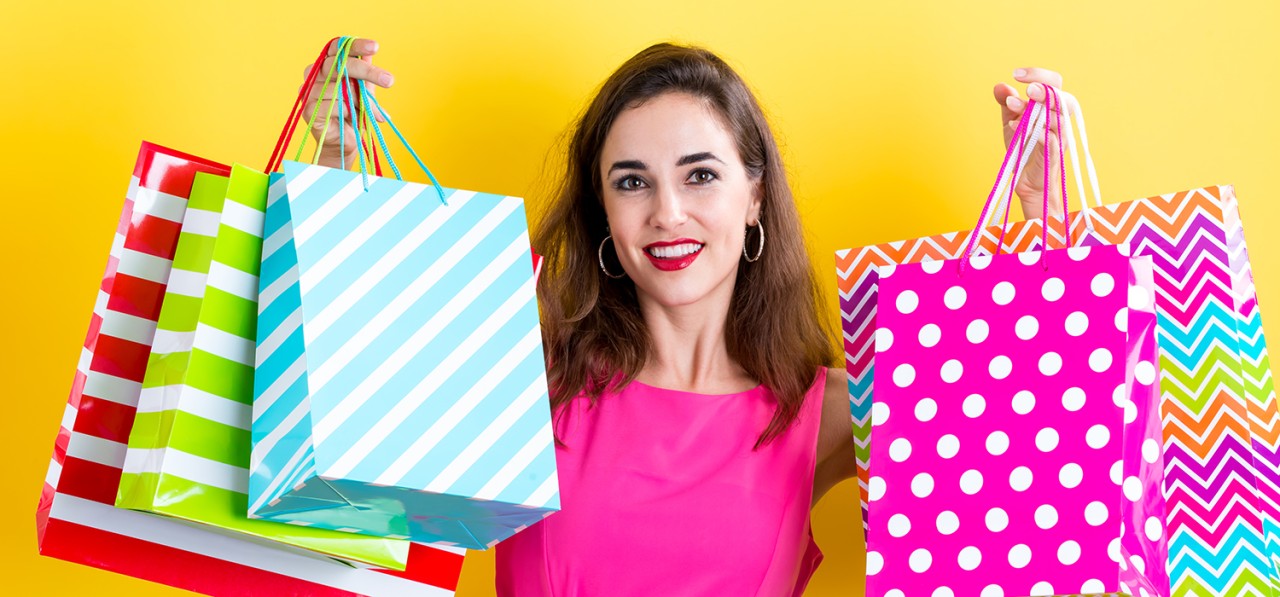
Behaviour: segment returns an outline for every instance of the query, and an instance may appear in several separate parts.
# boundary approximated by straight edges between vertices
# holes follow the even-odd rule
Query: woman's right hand
[[[1047,165],[1051,170],[1050,174],[1055,175],[1053,165],[1061,159],[1059,155],[1057,119],[1047,118],[1048,132],[1035,148],[1029,148],[1031,153],[1021,178],[1016,182],[1015,190],[1020,200],[1025,217],[1029,219],[1043,218],[1045,194],[1043,174],[1046,164],[1042,150],[1047,141],[1049,148],[1049,160]],[[993,90],[995,99],[1001,106],[1001,118],[1005,148],[1012,143],[1020,119],[1028,103],[1020,98],[1015,88],[1005,83],[999,83]],[[1027,95],[1031,99],[1041,103],[1046,101],[1046,85],[1061,89],[1063,85],[1063,76],[1055,71],[1039,68],[1020,68],[1014,71],[1015,81],[1028,84]],[[1051,184],[1048,190],[1049,216],[1061,217],[1063,201],[1061,187]]]
[[[306,97],[303,116],[310,124],[310,133],[322,147],[318,163],[324,166],[347,169],[353,165],[358,154],[355,133],[347,110],[343,110],[344,118],[339,118],[338,106],[334,106],[327,129],[325,119],[335,98],[340,98],[335,84],[331,84],[323,97],[319,96],[331,69],[335,67],[335,57],[339,48],[336,40],[328,46],[327,56]],[[394,77],[388,72],[372,65],[371,57],[378,52],[378,44],[375,40],[357,39],[352,43],[347,66],[347,78],[362,80],[377,87],[388,88],[394,83]],[[304,70],[304,82],[314,65],[308,64]],[[381,115],[374,113],[378,121],[382,121]],[[341,157],[345,147],[345,164]]]

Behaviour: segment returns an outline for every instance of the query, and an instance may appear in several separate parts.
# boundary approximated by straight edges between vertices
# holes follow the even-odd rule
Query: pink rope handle
[[[1014,194],[1018,182],[1017,177],[1020,172],[1012,173],[1008,191],[1004,204],[1003,215],[1003,222],[1001,227],[1001,231],[996,250],[997,255],[1002,253],[1008,228]],[[1019,136],[1019,150],[1017,160],[1015,164],[1021,165],[1023,160],[1025,146],[1030,135]],[[1027,106],[1028,110],[1032,107],[1033,103]]]
[[[1044,106],[1051,113],[1058,132],[1059,168],[1063,205],[1064,241],[1069,248],[1072,241],[1070,234],[1069,201],[1066,186],[1065,156],[1062,135],[1062,101],[1055,88],[1045,85],[1046,99]],[[1051,225],[1048,211],[1051,180],[1050,173],[1051,155],[1048,137],[1052,131],[1048,114],[1043,125],[1043,135],[1042,202],[1042,265],[1047,266],[1043,253],[1048,250],[1048,232]],[[1015,172],[1011,178],[1003,210],[1003,222],[995,254],[1002,254],[1007,235],[1012,207],[1012,200],[1019,172]],[[1035,103],[1032,99],[1027,105],[1015,133],[1018,148],[1016,166],[1022,163],[1027,142],[1026,130]],[[983,229],[975,227],[958,268],[961,276],[966,269]],[[996,188],[992,189],[977,226],[985,222],[990,211]],[[1014,143],[1011,142],[1000,170],[1003,173],[1013,152]]]
[[[1067,108],[1062,104],[1061,96],[1055,88],[1046,86],[1053,94],[1058,105],[1058,110],[1055,114],[1055,121],[1058,126],[1058,135],[1059,163],[1060,181],[1063,203],[1064,231],[1064,244],[1066,248],[1071,248],[1072,240],[1070,232],[1071,225],[1066,180],[1067,175],[1066,171],[1062,121],[1062,112]],[[1080,198],[1082,207],[1085,207],[1085,199],[1083,194]]]
[[[981,213],[980,217],[972,232],[963,254],[960,266],[960,274],[964,272],[972,255],[975,245],[983,230],[983,226],[991,212],[992,204],[999,186],[1000,176],[998,175]],[[1020,119],[1014,134],[1015,139],[1021,140],[1028,127],[1035,103],[1032,99],[1027,105]],[[999,171],[1000,173],[1004,172],[1014,154],[1015,145],[1020,147],[1025,144],[1011,141],[1007,149]]]
[[[1058,132],[1059,164],[1060,180],[1062,185],[1063,213],[1067,214],[1067,200],[1065,158],[1062,134],[1062,114],[1063,106],[1061,98],[1056,89],[1050,86],[1045,86],[1047,102],[1045,106],[1054,117]],[[1000,238],[996,253],[1002,254],[1011,214],[1013,191],[1018,181],[1014,180],[1010,184],[1009,194],[1006,199]],[[1043,196],[1047,206],[1048,194],[1048,163],[1049,147],[1046,142],[1051,131],[1047,115],[1044,126],[1045,160],[1046,168],[1043,189]],[[1042,214],[1042,229],[1048,220],[1047,208]],[[1044,249],[1048,250],[1047,235],[1042,240]],[[1019,164],[1022,156],[1020,147]],[[1068,235],[1066,242],[1071,242]]]
[[[1064,229],[1064,246],[1069,249],[1072,243],[1070,232],[1069,200],[1065,183],[1066,173],[1061,121],[1062,101],[1055,88],[1045,85],[1047,106],[1053,116],[1058,131],[1059,168],[1062,196],[1062,217]],[[1050,215],[1048,211],[1051,179],[1050,174],[1050,147],[1048,139],[1050,131],[1048,117],[1045,119],[1044,163],[1042,184],[1043,192],[1042,233],[1042,266],[1047,269],[1048,235],[1051,224]]]
[[[1042,192],[1042,266],[1047,267],[1047,262],[1049,219],[1049,210],[1050,176],[1049,172],[1050,156],[1050,146],[1047,136],[1051,132],[1050,127],[1049,115],[1047,113],[1045,121],[1045,138],[1043,143]],[[1051,112],[1056,95],[1049,91],[1049,86],[1045,85],[1046,107]]]

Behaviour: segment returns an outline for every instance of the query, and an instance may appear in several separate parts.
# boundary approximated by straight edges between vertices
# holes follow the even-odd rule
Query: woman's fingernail
[[[1037,83],[1029,86],[1027,91],[1029,96],[1034,96],[1039,96],[1043,94],[1043,90],[1041,85]],[[1031,99],[1035,99],[1034,97]]]
[[[379,47],[377,41],[371,41],[367,47],[367,52],[371,54],[377,52]]]
[[[384,87],[390,87],[394,82],[394,77],[389,73],[383,73],[379,78],[379,84]]]
[[[1023,108],[1024,104],[1019,98],[1014,96],[1009,96],[1006,100],[1007,107],[1011,110],[1018,110]]]
[[[1014,70],[1013,75],[1016,78],[1020,78],[1026,76],[1027,73],[1026,69],[1019,68],[1019,69]]]

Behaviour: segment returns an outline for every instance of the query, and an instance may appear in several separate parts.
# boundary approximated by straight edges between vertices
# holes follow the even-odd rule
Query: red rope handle
[[[303,112],[303,107],[327,56],[329,48],[338,41],[336,36],[328,42],[320,53],[300,90],[290,114],[274,148],[265,171],[268,175],[278,169],[295,130]]]

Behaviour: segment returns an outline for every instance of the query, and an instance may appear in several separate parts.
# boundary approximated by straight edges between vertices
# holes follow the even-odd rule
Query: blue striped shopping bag
[[[453,189],[294,162],[284,162],[282,174],[273,174],[267,203],[260,286],[249,508],[250,516],[351,532],[484,549],[560,509],[549,402],[525,209],[521,198]]]

